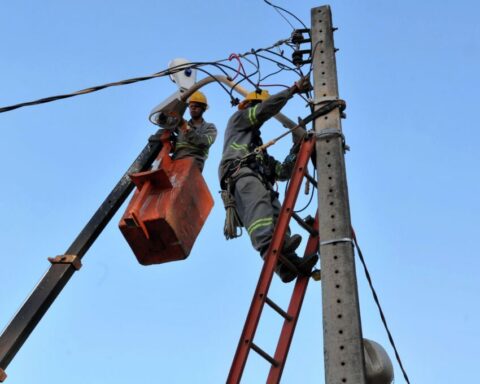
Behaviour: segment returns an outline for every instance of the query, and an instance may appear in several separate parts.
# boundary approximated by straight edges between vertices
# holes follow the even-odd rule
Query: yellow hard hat
[[[245,101],[252,101],[257,100],[262,101],[267,100],[270,96],[269,92],[266,90],[261,90],[260,92],[254,91],[251,92],[246,95]]]
[[[208,108],[207,98],[205,96],[202,92],[198,91],[197,91],[193,93],[188,100],[189,103],[195,102],[196,103],[200,103],[205,105],[205,108]]]

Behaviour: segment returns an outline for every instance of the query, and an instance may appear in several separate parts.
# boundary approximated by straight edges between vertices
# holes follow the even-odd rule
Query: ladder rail
[[[315,141],[314,136],[309,135],[302,144],[297,157],[290,181],[275,228],[270,246],[267,252],[260,276],[240,339],[237,348],[227,380],[227,384],[238,384],[240,382],[258,325],[266,299],[280,251],[282,248],[285,234],[287,230],[306,170],[311,155],[315,147]]]
[[[288,307],[287,314],[292,318],[291,322],[285,319],[282,328],[276,350],[273,359],[280,363],[276,366],[272,364],[267,381],[268,384],[279,383],[286,363],[286,360],[290,347],[305,295],[310,278],[307,276],[300,276],[296,281],[292,296]],[[307,255],[314,253],[318,250],[319,242],[319,237],[317,232],[317,236],[313,235],[309,237],[304,254]],[[317,231],[318,231],[318,213],[317,213],[313,227]]]

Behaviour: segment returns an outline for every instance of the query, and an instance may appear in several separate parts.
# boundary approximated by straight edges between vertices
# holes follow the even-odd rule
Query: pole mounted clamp
[[[340,100],[339,97],[331,96],[326,96],[324,97],[318,97],[313,100],[310,100],[310,104],[315,106],[324,104],[327,102]]]
[[[345,112],[344,112],[346,108],[346,102],[338,97],[332,96],[325,96],[323,97],[318,97],[314,99],[309,99],[308,102],[310,106],[319,106],[321,107],[331,102],[336,102],[336,107],[340,108],[340,117],[344,119],[346,116]]]
[[[341,137],[343,141],[345,141],[345,137],[341,130],[334,128],[326,128],[315,134],[315,136],[317,140],[328,139],[336,136]]]
[[[354,240],[351,238],[340,238],[336,239],[333,239],[320,242],[320,246],[337,243],[342,242],[348,242],[352,243],[352,245],[354,244]]]
[[[81,269],[82,264],[80,258],[76,255],[58,255],[60,256],[53,257],[49,257],[48,260],[51,264],[70,264],[77,270]]]
[[[315,133],[315,136],[316,140],[325,140],[329,139],[333,137],[339,137],[342,139],[342,143],[344,150],[345,151],[349,151],[350,147],[346,144],[345,139],[345,137],[341,130],[334,128],[326,128],[317,133]]]

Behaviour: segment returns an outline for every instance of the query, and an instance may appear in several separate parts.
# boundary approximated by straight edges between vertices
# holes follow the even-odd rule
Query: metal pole
[[[344,142],[341,130],[341,113],[338,108],[315,120],[318,185],[318,206],[320,221],[320,253],[322,277],[322,290],[325,379],[326,384],[348,383],[355,384],[365,384],[365,376],[363,346],[356,277],[344,156]],[[316,109],[320,108],[323,102],[338,99],[338,90],[331,10],[328,5],[311,9],[311,21],[312,51],[314,87]]]
[[[71,263],[53,263],[31,294],[0,336],[0,383],[6,378],[4,371],[13,358],[66,284],[78,268],[79,264],[75,265]],[[134,188],[128,174],[139,172],[148,168],[159,152],[162,145],[158,134],[151,137],[149,142],[101,205],[68,249],[65,254],[74,256],[78,259],[82,258]]]

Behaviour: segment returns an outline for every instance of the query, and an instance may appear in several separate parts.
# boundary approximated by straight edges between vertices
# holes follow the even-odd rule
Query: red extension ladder
[[[269,249],[265,257],[263,266],[249,311],[227,380],[227,384],[239,384],[241,379],[247,360],[251,348],[271,364],[270,371],[266,382],[270,384],[279,383],[284,367],[310,277],[300,274],[295,283],[288,310],[284,311],[268,297],[268,292],[278,260],[283,258],[280,253],[288,226],[292,217],[310,234],[305,251],[305,255],[317,254],[319,247],[318,224],[318,215],[314,219],[310,217],[304,220],[299,217],[294,211],[294,207],[304,177],[312,179],[307,173],[307,166],[315,147],[315,140],[313,135],[309,135],[303,142],[297,156],[297,160],[293,171]],[[254,343],[253,339],[265,304],[269,306],[285,319],[283,325],[274,356],[269,355]],[[311,274],[316,280],[320,278],[320,271],[316,270]]]

